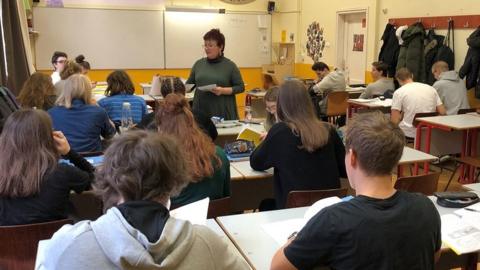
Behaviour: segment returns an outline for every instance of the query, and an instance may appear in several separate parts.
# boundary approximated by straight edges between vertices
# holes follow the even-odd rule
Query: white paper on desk
[[[480,250],[480,228],[478,227],[478,223],[470,223],[475,221],[470,219],[466,216],[460,217],[453,214],[441,215],[442,233],[442,241],[454,251],[458,255],[472,252]]]
[[[350,100],[362,103],[366,103],[378,101],[380,100],[378,98],[370,99],[356,98],[358,99],[352,99]]]
[[[288,237],[294,232],[300,231],[311,218],[316,214],[326,207],[343,201],[338,197],[330,197],[328,198],[322,199],[316,202],[311,206],[306,211],[303,218],[297,219],[291,219],[277,222],[269,223],[262,225],[262,227],[268,235],[270,235],[275,241],[281,245],[283,245],[288,241]]]
[[[208,210],[209,202],[208,196],[207,198],[194,202],[170,211],[170,215],[175,218],[189,221],[193,224],[204,225],[206,224]]]
[[[201,91],[211,91],[217,87],[217,85],[215,84],[209,84],[211,85],[198,86],[197,89]]]
[[[292,219],[276,222],[265,224],[262,225],[262,229],[269,235],[281,246],[285,244],[288,240],[288,238],[292,233],[300,231],[305,225],[305,220],[300,218],[301,219]]]

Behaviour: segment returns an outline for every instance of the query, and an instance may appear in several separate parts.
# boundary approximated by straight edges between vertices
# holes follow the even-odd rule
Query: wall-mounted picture
[[[364,39],[364,35],[362,34],[354,34],[353,39],[353,51],[363,51]]]

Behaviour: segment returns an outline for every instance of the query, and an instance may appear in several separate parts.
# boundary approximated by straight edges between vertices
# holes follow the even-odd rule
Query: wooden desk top
[[[430,124],[441,126],[452,129],[457,130],[463,130],[480,128],[480,118],[469,114],[463,114],[459,115],[445,115],[441,116],[425,117],[417,118],[418,121]]]
[[[437,157],[421,151],[405,146],[403,152],[402,156],[398,164],[400,165],[419,162],[425,162],[434,161],[438,159]]]
[[[265,171],[257,171],[253,170],[250,166],[250,161],[241,161],[237,162],[232,162],[230,167],[234,167],[239,173],[245,177],[245,179],[263,178],[272,177],[273,175],[273,168],[269,169]]]

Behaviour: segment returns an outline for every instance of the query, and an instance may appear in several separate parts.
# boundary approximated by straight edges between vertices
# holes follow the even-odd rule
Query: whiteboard
[[[86,9],[78,8],[61,8],[33,7],[34,30],[39,31],[35,44],[36,65],[37,69],[52,69],[51,58],[54,51],[62,51],[67,53],[71,59],[80,54],[84,55],[91,65],[92,69],[149,69],[164,68],[164,42],[163,11],[153,10]]]
[[[203,48],[203,35],[212,28],[218,28],[225,36],[226,41],[224,55],[241,67],[259,67],[263,64],[269,64],[271,61],[271,15],[243,14],[224,14],[165,11],[165,58],[166,68],[191,68],[196,61],[205,56]]]

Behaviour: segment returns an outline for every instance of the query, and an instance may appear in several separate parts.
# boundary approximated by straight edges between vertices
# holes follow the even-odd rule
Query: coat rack
[[[435,29],[447,29],[449,20],[453,20],[455,29],[466,29],[477,28],[480,24],[480,15],[460,15],[458,16],[446,16],[424,17],[396,18],[390,18],[388,22],[391,24],[398,26],[407,25],[411,25],[420,21],[426,29],[434,28]]]

